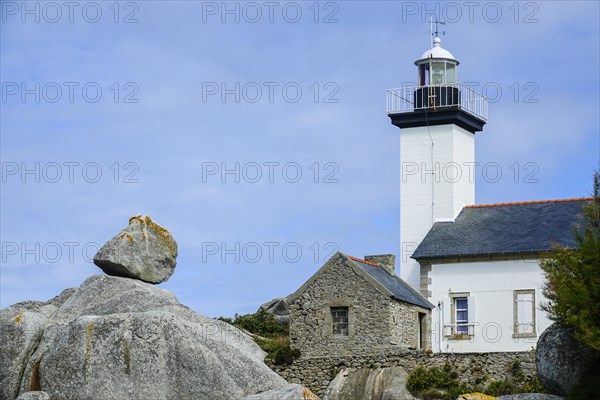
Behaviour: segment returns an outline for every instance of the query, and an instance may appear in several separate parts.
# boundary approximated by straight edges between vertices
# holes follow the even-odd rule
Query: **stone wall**
[[[411,332],[418,328],[417,307],[391,299],[388,294],[381,292],[352,268],[344,263],[344,258],[340,257],[319,274],[291,304],[290,329],[290,337],[291,347],[300,350],[304,357],[317,357],[339,355],[384,354],[400,346],[416,346],[416,335],[412,336],[404,332],[392,332],[393,320],[397,320],[396,324],[406,327]],[[348,307],[349,317],[349,336],[333,335],[330,307]],[[399,312],[402,307],[408,308],[403,314]]]
[[[415,305],[397,301],[393,301],[390,306],[392,319],[391,321],[392,344],[414,349],[420,348],[419,343],[420,338],[419,331],[419,314],[424,314],[424,319],[420,330],[423,334],[422,343],[425,350],[431,349],[431,314],[429,309],[423,308]]]
[[[525,377],[537,377],[535,361],[535,352],[483,353],[436,353],[413,350],[405,350],[394,354],[365,356],[341,356],[302,358],[298,359],[291,366],[272,366],[273,369],[290,383],[299,383],[309,388],[321,397],[330,382],[337,374],[340,369],[345,367],[356,368],[379,368],[395,366],[403,367],[409,373],[418,366],[436,366],[442,369],[447,362],[458,372],[460,380],[469,385],[479,384],[486,376],[488,381],[509,379],[511,375],[511,367],[516,359],[520,360],[521,370]]]

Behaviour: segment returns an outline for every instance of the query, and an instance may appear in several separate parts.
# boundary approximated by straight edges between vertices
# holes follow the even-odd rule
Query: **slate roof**
[[[388,272],[378,265],[374,263],[359,259],[354,257],[348,256],[348,261],[354,264],[365,272],[374,279],[392,294],[395,299],[412,304],[431,309],[435,307],[421,295],[413,289],[404,281],[399,277],[390,275]]]
[[[553,249],[556,244],[572,248],[576,246],[573,231],[583,221],[581,213],[582,206],[590,202],[591,198],[553,200],[468,206],[461,211],[454,222],[436,222],[412,255],[415,260],[518,254],[539,254]]]

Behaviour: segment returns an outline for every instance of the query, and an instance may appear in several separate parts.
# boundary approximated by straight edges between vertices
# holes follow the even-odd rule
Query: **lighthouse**
[[[417,261],[410,257],[435,222],[453,221],[465,205],[475,204],[474,174],[475,162],[474,147],[475,133],[481,131],[487,120],[487,98],[457,81],[459,61],[447,50],[442,47],[441,40],[436,34],[429,49],[416,61],[418,84],[387,90],[387,113],[392,123],[400,129],[400,276],[416,290],[426,297],[432,296],[427,291],[427,271],[422,271]],[[432,253],[440,249],[431,249]]]

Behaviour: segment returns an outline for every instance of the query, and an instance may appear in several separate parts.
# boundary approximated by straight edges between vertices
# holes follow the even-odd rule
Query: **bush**
[[[519,393],[519,392],[513,383],[506,380],[499,381],[493,381],[486,387],[485,394],[493,396],[498,396]]]
[[[422,366],[419,366],[409,374],[406,386],[409,391],[414,394],[420,392],[424,391],[432,387],[434,383],[429,373],[428,369]]]
[[[534,379],[530,379],[526,380],[525,381],[521,388],[521,393],[546,393],[545,389],[542,385],[538,377]]]
[[[521,362],[519,358],[516,358],[511,365],[511,373],[514,375],[518,374],[521,370]]]
[[[280,325],[276,320],[274,315],[262,309],[253,314],[240,315],[236,314],[233,319],[229,318],[221,317],[217,319],[231,324],[236,327],[257,335],[269,338],[272,338],[280,336],[289,336],[289,327]]]
[[[493,396],[497,396],[524,393],[545,393],[538,378],[525,378],[522,369],[521,360],[515,359],[511,364],[508,369],[512,376],[511,380],[491,381],[486,388],[480,387],[484,382],[488,381],[489,377],[485,375],[475,380],[477,387],[470,387],[463,384],[458,380],[458,374],[447,362],[444,366],[442,370],[436,367],[427,368],[422,366],[416,368],[409,374],[406,386],[413,396],[423,399],[450,400],[455,400],[461,395],[466,393],[479,392]]]
[[[449,364],[445,364],[443,370],[436,367],[426,368],[422,366],[418,367],[409,374],[406,386],[409,391],[415,396],[425,399],[431,399],[454,400],[460,395],[472,391],[470,388],[462,384],[457,380],[458,374],[453,370]]]
[[[600,171],[595,172],[593,186],[593,199],[582,211],[583,220],[574,233],[576,248],[572,249],[557,247],[549,257],[542,261],[541,267],[545,273],[546,279],[543,293],[549,299],[548,303],[543,304],[542,308],[549,313],[549,317],[563,326],[575,328],[575,337],[585,345],[593,349],[600,350],[600,308],[598,304],[600,300]]]
[[[273,314],[261,309],[253,314],[240,315],[235,314],[234,318],[219,317],[218,319],[250,333],[262,337],[253,339],[267,353],[266,360],[278,365],[289,365],[300,356],[300,351],[296,349],[292,349],[289,344],[289,327],[280,325],[276,320]]]
[[[300,351],[296,349],[292,349],[289,344],[289,339],[286,337],[278,337],[271,339],[255,339],[256,343],[267,353],[266,360],[271,362],[276,365],[289,365],[300,356]]]

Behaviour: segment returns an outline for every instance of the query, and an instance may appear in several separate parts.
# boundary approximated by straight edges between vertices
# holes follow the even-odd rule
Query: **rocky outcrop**
[[[542,384],[551,394],[566,396],[576,387],[589,384],[597,379],[598,367],[600,363],[600,353],[584,346],[576,340],[571,329],[566,329],[555,323],[543,332],[538,341],[536,352],[536,364],[539,377]]]
[[[95,259],[110,274],[90,276],[79,288],[68,289],[48,302],[25,302],[16,304],[0,311],[0,400],[14,400],[18,395],[20,400],[129,400],[144,399],[176,400],[185,399],[235,400],[255,395],[257,399],[266,400],[273,398],[294,400],[311,392],[298,385],[290,385],[263,363],[265,353],[249,336],[227,323],[200,315],[180,303],[173,294],[145,281],[157,282],[166,280],[173,272],[178,248],[169,233],[146,217],[137,216],[130,219],[130,226],[106,244]],[[114,273],[136,275],[139,279],[111,275]]]
[[[28,358],[35,349],[40,341],[45,327],[50,323],[49,319],[64,303],[68,297],[74,293],[77,289],[68,289],[47,302],[29,301],[18,303],[0,311],[0,332],[2,336],[0,343],[0,398],[12,399],[16,397],[19,384],[22,377],[24,366]]]
[[[309,390],[297,384],[291,384],[278,389],[272,390],[255,395],[248,396],[243,398],[242,400],[319,400],[319,397],[317,396]]]
[[[53,312],[52,307],[40,302],[27,302],[14,305],[0,312],[0,330],[2,337],[0,341],[0,399],[14,399],[17,395],[18,389],[23,372],[23,368],[29,357],[34,351],[42,336],[44,327],[48,324],[48,317]]]
[[[329,385],[322,400],[362,400],[367,399],[390,400],[417,400],[406,390],[406,383],[408,375],[404,369],[400,367],[391,367],[387,368],[361,369],[350,368],[341,370]]]
[[[259,310],[264,310],[274,315],[275,319],[280,325],[285,326],[289,326],[291,311],[287,298],[277,298],[263,304],[259,308]]]
[[[95,399],[180,399],[184,398],[229,400],[284,387],[287,383],[263,363],[264,352],[246,335],[228,324],[198,314],[178,302],[173,294],[150,284],[127,278],[102,275],[96,275],[89,278],[58,307],[48,303],[20,303],[0,311],[3,336],[1,358],[14,361],[0,364],[1,399],[14,399],[17,394],[33,390],[45,390],[52,398],[68,400]]]
[[[97,253],[94,257],[94,263],[106,273],[110,275],[134,278],[150,283],[159,283],[167,281],[173,273],[176,266],[176,258],[178,254],[177,244],[169,232],[147,216],[137,215],[129,219],[129,225],[122,231],[106,243]]]

